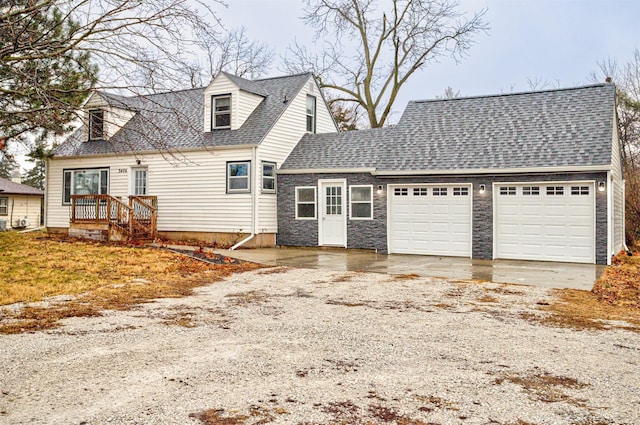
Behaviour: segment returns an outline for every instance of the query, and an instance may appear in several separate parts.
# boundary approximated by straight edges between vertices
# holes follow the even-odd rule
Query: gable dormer
[[[255,109],[266,97],[267,93],[259,83],[232,75],[221,71],[211,82],[204,92],[204,131],[208,132],[220,130],[238,130]]]
[[[98,92],[94,92],[85,103],[83,110],[85,134],[84,141],[91,141],[109,140],[114,135],[135,115],[135,111],[130,108],[116,96]]]

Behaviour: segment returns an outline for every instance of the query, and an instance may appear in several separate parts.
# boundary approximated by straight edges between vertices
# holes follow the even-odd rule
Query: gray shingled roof
[[[16,195],[36,195],[43,196],[45,191],[26,185],[16,183],[4,178],[0,178],[0,196],[9,194]]]
[[[204,133],[204,88],[126,98],[110,95],[110,102],[122,102],[129,109],[137,111],[134,117],[117,133],[108,141],[86,141],[83,129],[78,129],[56,148],[54,155],[58,157],[98,155],[113,153],[128,153],[187,149],[250,144],[259,144],[289,104],[282,101],[294,98],[311,75],[307,73],[290,76],[258,80],[251,82],[260,86],[266,96],[240,128],[236,130],[217,130]]]
[[[615,102],[615,87],[611,83],[566,89],[442,100],[414,101],[409,103],[398,125],[378,130],[355,131],[339,134],[306,135],[283,164],[282,169],[325,169],[374,168],[379,171],[426,171],[586,166],[607,165],[611,164],[611,148]]]
[[[250,80],[222,71],[222,73],[232,81],[236,86],[242,90],[259,95],[265,97],[269,94],[265,89],[260,82]]]

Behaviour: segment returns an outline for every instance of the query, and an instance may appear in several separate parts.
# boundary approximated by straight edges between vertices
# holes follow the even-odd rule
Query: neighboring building
[[[3,221],[7,229],[21,229],[39,227],[41,223],[42,215],[42,204],[44,196],[44,191],[27,185],[20,184],[4,178],[0,178],[0,221]]]
[[[374,249],[379,252],[470,257],[482,259],[517,259],[606,264],[624,245],[624,187],[617,127],[615,87],[612,83],[575,88],[491,96],[410,102],[397,126],[369,130],[304,136],[278,171],[278,244],[298,246],[333,246]]]
[[[97,92],[90,97],[83,108],[86,115],[86,123],[56,149],[47,166],[46,195],[46,225],[49,230],[94,237],[113,237],[113,228],[135,232],[136,223],[130,222],[142,209],[148,223],[152,212],[159,233],[166,237],[180,239],[192,238],[227,245],[246,240],[248,246],[274,246],[277,228],[276,205],[276,171],[304,134],[336,131],[336,126],[315,79],[310,73],[251,81],[222,72],[215,77],[208,87],[139,97],[123,97]]]

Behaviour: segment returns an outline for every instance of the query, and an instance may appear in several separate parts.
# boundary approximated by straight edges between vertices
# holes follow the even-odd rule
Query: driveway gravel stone
[[[202,411],[221,423],[326,424],[580,424],[640,424],[640,337],[629,330],[584,331],[549,327],[526,319],[532,314],[543,315],[535,304],[552,302],[553,291],[543,288],[384,274],[295,269],[280,267],[233,275],[225,280],[197,290],[192,296],[143,304],[130,311],[107,311],[102,317],[67,319],[62,327],[48,332],[0,336],[0,424],[199,424]]]

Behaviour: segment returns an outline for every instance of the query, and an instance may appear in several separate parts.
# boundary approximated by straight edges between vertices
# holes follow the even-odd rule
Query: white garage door
[[[525,184],[504,184],[494,185],[495,212],[496,258],[589,263],[595,263],[595,218],[594,187],[593,183],[529,183]]]
[[[390,204],[389,233],[389,252],[397,253],[471,257],[471,185],[408,185],[406,186],[393,186],[389,188]]]

